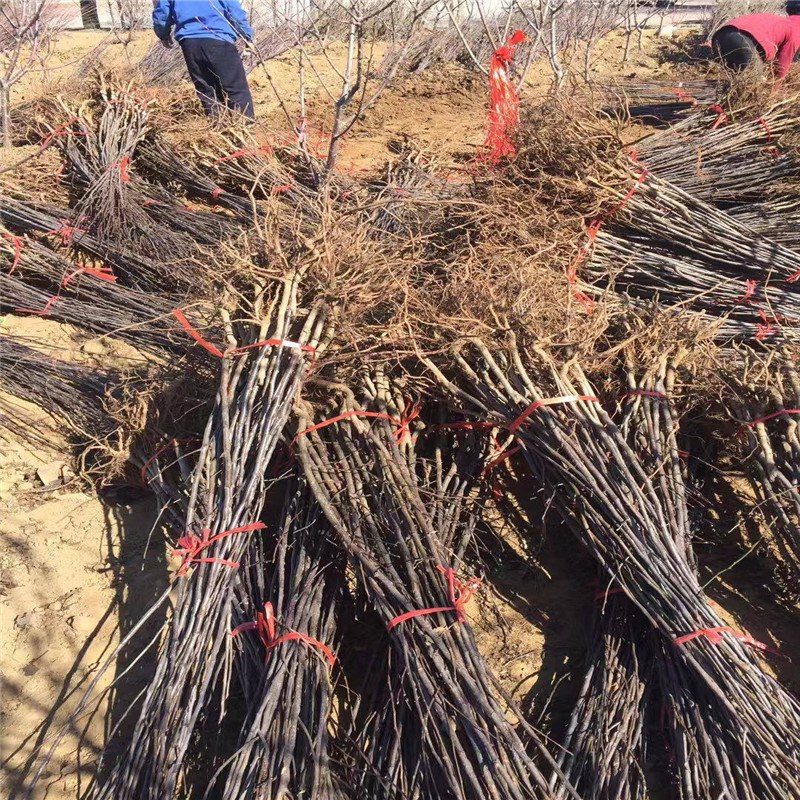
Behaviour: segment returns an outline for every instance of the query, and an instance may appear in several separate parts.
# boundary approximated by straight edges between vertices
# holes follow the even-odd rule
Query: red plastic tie
[[[636,389],[637,390],[632,390],[620,395],[619,400],[623,400],[629,397],[638,396],[645,396],[663,400],[667,400],[667,396],[665,394],[655,391]]]
[[[744,293],[741,297],[735,298],[734,302],[749,302],[754,295],[757,283],[755,279],[746,279],[745,282],[745,288]]]
[[[70,243],[73,237],[76,233],[85,234],[86,231],[77,227],[70,225],[70,220],[66,219],[59,219],[60,227],[49,231],[45,231],[45,235],[57,235],[62,239],[62,244],[66,245]]]
[[[787,282],[793,283],[799,280],[800,280],[800,269],[798,269],[795,273],[787,278]]]
[[[223,352],[203,338],[189,322],[186,318],[181,310],[176,308],[172,310],[172,313],[193,339],[205,349],[209,352],[221,358],[224,356]]]
[[[151,456],[144,463],[140,470],[140,477],[143,484],[149,483],[146,477],[146,473],[147,467],[174,444],[182,443],[198,442],[202,440],[194,436],[187,438],[172,438],[167,443],[162,446]]]
[[[249,155],[254,155],[258,153],[255,150],[242,148],[233,152],[229,154],[218,158],[213,161],[214,165],[231,160],[235,159],[242,156]]]
[[[15,312],[24,313],[28,313],[35,315],[44,316],[48,314],[51,307],[56,301],[60,299],[58,295],[54,295],[47,299],[43,308],[39,310],[19,307],[14,309]]]
[[[312,365],[314,360],[316,349],[310,345],[282,339],[269,339],[229,349],[224,352],[220,350],[201,336],[188,320],[180,309],[173,309],[172,313],[191,337],[209,352],[221,358],[227,355],[235,355],[250,349],[269,346],[284,347],[310,353],[312,357]]]
[[[2,237],[12,242],[13,248],[13,257],[11,266],[9,270],[8,275],[12,274],[19,263],[21,255],[22,240],[15,235],[8,233],[3,233]]]
[[[728,115],[720,104],[712,104],[706,107],[709,110],[717,112],[717,118],[710,124],[710,128],[714,130],[722,124],[728,124]]]
[[[271,602],[265,602],[264,612],[257,612],[255,621],[246,622],[238,626],[231,631],[231,636],[234,637],[244,631],[251,630],[256,630],[267,652],[267,658],[271,649],[282,642],[292,640],[299,640],[319,649],[323,654],[331,670],[335,664],[337,658],[324,643],[309,636],[296,631],[290,631],[278,637],[276,636],[274,610]]]
[[[602,215],[605,219],[622,209],[632,198],[638,189],[645,181],[649,174],[647,169],[643,167],[638,167],[637,170],[638,174],[636,182],[631,186],[621,200],[613,207]]]
[[[270,195],[275,195],[282,192],[290,190],[294,187],[291,183],[287,183],[282,185],[277,186],[273,186],[270,191]]]
[[[440,612],[455,611],[457,623],[463,623],[466,617],[463,609],[480,585],[480,580],[472,577],[466,585],[456,577],[454,569],[437,565],[436,568],[447,578],[448,594],[451,604],[447,606],[413,610],[394,617],[387,624],[387,630],[391,631],[395,626],[409,619]]]
[[[748,427],[753,427],[757,425],[771,420],[784,415],[796,415],[800,414],[800,408],[797,409],[792,408],[779,410],[755,419],[751,421],[743,421],[735,436],[739,436]]]
[[[715,627],[698,629],[688,634],[683,635],[673,639],[673,643],[679,646],[698,637],[705,637],[713,644],[719,644],[722,640],[722,633],[726,632],[729,633],[747,645],[753,648],[781,655],[780,651],[768,645],[753,638],[752,636],[739,632],[728,626],[719,626]]]
[[[103,280],[110,282],[115,282],[117,278],[108,267],[93,268],[91,267],[83,267],[76,270],[70,274],[64,277],[61,283],[62,288],[66,286],[73,278],[82,273],[86,273]]]
[[[607,590],[599,592],[595,595],[594,600],[597,601],[607,599],[609,596],[625,592],[622,587],[614,587]]]
[[[398,445],[402,443],[403,439],[406,435],[410,436],[410,424],[419,414],[421,406],[418,403],[411,405],[408,412],[404,411],[398,419],[384,412],[378,412],[354,410],[348,411],[308,427],[298,432],[294,438],[293,443],[301,436],[328,426],[344,419],[355,417],[378,419],[385,419],[395,424],[394,438]]]
[[[79,136],[80,135],[86,135],[86,131],[78,131],[66,130],[73,123],[79,121],[79,117],[76,116],[71,119],[61,124],[48,135],[42,142],[40,146],[42,150],[49,146],[53,139],[60,136],[69,135]]]
[[[130,177],[127,171],[130,163],[129,156],[123,155],[119,161],[111,162],[108,166],[109,169],[113,168],[117,168],[122,182],[126,183],[130,182]]]
[[[217,199],[223,192],[224,194],[224,189],[217,187],[210,192],[210,195],[212,199]]]
[[[224,531],[214,536],[210,535],[211,531],[207,528],[202,529],[202,538],[190,532],[178,539],[177,546],[172,552],[172,556],[181,556],[183,560],[176,574],[179,577],[185,575],[192,564],[201,563],[217,563],[236,568],[240,567],[239,563],[220,558],[208,557],[199,557],[200,553],[212,544],[221,539],[237,533],[262,529],[267,526],[262,522],[255,522],[240,527]]]
[[[676,87],[672,89],[680,101],[691,102],[692,107],[696,107],[698,103],[697,99],[687,93],[680,87]]]
[[[757,323],[755,335],[756,340],[760,341],[772,334],[775,333],[776,329],[769,321],[766,314],[763,309],[759,311],[759,315],[762,320],[762,323]]]
[[[526,35],[520,30],[515,30],[504,45],[495,49],[490,59],[488,80],[489,92],[488,129],[486,138],[476,154],[477,159],[497,163],[501,158],[513,156],[516,152],[508,134],[517,128],[519,117],[519,98],[517,92],[508,75],[508,68],[513,58],[516,46],[527,39]]]
[[[586,312],[587,316],[592,314],[596,305],[596,302],[582,291],[576,290],[573,293],[574,299],[578,301],[583,307]]]
[[[755,121],[760,123],[763,127],[766,133],[768,142],[771,141],[772,137],[770,128],[766,120],[763,116],[759,116]]]
[[[507,426],[507,430],[513,433],[527,420],[529,416],[542,407],[579,401],[594,402],[599,402],[599,398],[593,396],[579,395],[566,395],[536,401],[528,406],[511,424]]]

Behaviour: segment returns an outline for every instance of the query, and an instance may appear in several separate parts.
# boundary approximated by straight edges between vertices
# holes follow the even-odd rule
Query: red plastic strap
[[[569,283],[574,283],[577,279],[577,271],[578,267],[588,254],[591,247],[594,243],[597,235],[602,225],[602,220],[598,218],[591,221],[586,227],[587,242],[581,246],[576,255],[565,271]],[[590,301],[593,309],[593,301]]]
[[[224,156],[218,158],[213,161],[214,165],[241,157],[247,155],[256,155],[258,151],[242,148]]]
[[[526,36],[521,30],[515,30],[507,40],[505,44],[494,51],[490,59],[488,83],[489,89],[488,131],[485,140],[475,156],[480,160],[486,160],[496,164],[501,158],[513,156],[516,152],[508,134],[517,128],[519,116],[519,99],[515,88],[508,76],[508,68],[513,58],[516,45],[526,40]]]
[[[239,567],[239,563],[224,559],[209,557],[198,557],[201,552],[215,542],[221,539],[237,533],[262,529],[267,526],[261,522],[256,522],[225,531],[210,537],[210,529],[206,528],[202,529],[202,539],[190,532],[178,539],[177,546],[172,552],[172,556],[181,556],[183,560],[176,574],[178,576],[184,576],[191,565],[197,563],[218,563],[235,568]]]
[[[795,282],[799,280],[800,280],[800,269],[798,269],[793,275],[789,276],[786,280],[791,283]]]
[[[172,310],[172,313],[193,339],[205,349],[209,352],[219,357],[223,357],[224,353],[203,338],[189,322],[186,318],[181,310],[176,308]]]
[[[440,424],[435,426],[434,430],[446,430],[451,429],[456,430],[460,429],[475,430],[483,430],[500,427],[504,426],[500,423],[481,421],[459,421],[457,422]]]
[[[39,310],[19,307],[14,309],[15,312],[24,313],[29,313],[35,315],[44,316],[48,314],[51,307],[56,301],[60,299],[58,295],[54,295],[47,299],[43,308]]]
[[[73,278],[82,273],[86,273],[94,276],[100,279],[110,282],[115,282],[117,278],[108,267],[93,268],[91,267],[83,267],[76,270],[70,274],[64,277],[61,283],[62,288],[66,286]]]
[[[159,200],[153,199],[147,199],[143,201],[142,205],[145,207],[154,205],[165,204],[164,202]]]
[[[620,201],[608,211],[603,214],[603,218],[607,218],[623,208],[631,199],[637,190],[644,182],[649,174],[646,168],[640,166],[637,170],[639,174],[635,183],[629,189]],[[597,228],[599,231],[599,224]],[[596,237],[596,230],[594,234]]]
[[[13,248],[13,258],[11,266],[9,270],[8,275],[12,274],[20,262],[22,241],[19,237],[9,233],[3,233],[2,236],[12,242]]]
[[[764,643],[754,639],[752,636],[739,632],[728,626],[719,626],[715,627],[698,629],[688,634],[683,635],[673,639],[673,643],[679,646],[696,638],[703,637],[707,638],[712,644],[719,644],[722,640],[722,633],[726,632],[729,633],[747,645],[756,649],[770,652],[781,655],[780,651]]]
[[[144,463],[140,470],[140,476],[142,483],[146,484],[150,482],[146,479],[146,471],[148,466],[173,445],[180,443],[198,442],[203,440],[196,437],[190,437],[188,438],[172,438],[167,443],[162,446],[151,456]]]
[[[384,412],[378,412],[354,410],[348,411],[308,427],[298,432],[294,438],[295,443],[300,436],[328,426],[342,420],[354,417],[384,419],[393,423],[396,427],[394,435],[396,441],[399,445],[405,436],[410,434],[410,422],[419,415],[420,408],[419,404],[413,404],[408,412],[404,411],[399,420]]]
[[[746,279],[745,282],[745,288],[744,293],[741,297],[735,298],[734,302],[749,302],[753,296],[755,292],[757,283],[755,279]]]
[[[587,315],[591,315],[593,312],[596,305],[595,301],[583,292],[578,290],[574,290],[573,295],[574,299],[578,301],[583,307]]]
[[[210,192],[210,195],[212,199],[217,199],[223,192],[224,194],[224,189],[217,187]]]
[[[283,339],[269,339],[229,349],[224,352],[220,350],[201,336],[188,320],[180,309],[173,309],[172,313],[188,333],[207,351],[221,358],[227,355],[235,355],[250,349],[269,346],[284,347],[311,353],[313,362],[316,350],[313,346]]]
[[[624,592],[624,589],[621,587],[614,587],[607,590],[599,592],[595,595],[594,600],[596,601],[603,600],[607,599],[607,597]]]
[[[447,578],[448,594],[451,604],[450,606],[413,610],[396,616],[387,622],[387,630],[391,631],[395,626],[409,619],[434,613],[450,611],[456,611],[456,619],[458,623],[463,623],[465,619],[464,607],[481,584],[479,580],[472,578],[468,584],[464,584],[457,578],[453,569],[437,565],[436,568]]]
[[[722,124],[727,124],[728,120],[727,114],[721,105],[717,104],[712,104],[706,107],[709,110],[717,112],[717,116],[713,123],[711,123],[710,127],[713,131]]]
[[[331,670],[335,664],[337,658],[324,643],[309,636],[296,631],[290,631],[276,638],[274,610],[271,602],[266,602],[264,608],[264,612],[257,612],[255,621],[247,622],[238,626],[231,631],[231,636],[236,636],[240,633],[247,630],[254,630],[258,632],[259,636],[267,651],[267,658],[271,649],[282,642],[292,640],[299,640],[319,649],[323,654]]]
[[[275,195],[281,192],[287,191],[293,188],[293,184],[288,183],[281,185],[277,186],[273,186],[270,191],[270,195]]]
[[[741,426],[737,431],[736,436],[740,436],[746,427],[753,427],[757,425],[771,420],[784,415],[796,415],[800,414],[800,408],[797,409],[791,408],[779,410],[753,420],[741,422]]]
[[[268,339],[230,349],[225,353],[231,355],[239,353],[250,349],[268,346],[285,347],[292,349],[296,349],[312,354],[311,363],[313,364],[316,352],[316,349],[310,345],[282,339]]]
[[[61,227],[51,230],[45,232],[45,235],[59,235],[64,245],[69,244],[76,233],[85,234],[86,231],[77,227],[70,225],[70,220],[66,219],[60,219],[59,222]]]
[[[759,311],[759,315],[762,320],[762,323],[757,323],[755,335],[756,340],[760,341],[772,334],[775,333],[776,329],[768,319],[764,310],[763,309]]]
[[[679,100],[686,102],[691,102],[692,107],[696,107],[698,103],[697,99],[687,93],[680,87],[676,87],[671,90],[675,93]]]
[[[77,121],[79,121],[79,117],[76,116],[60,125],[55,129],[42,141],[41,148],[43,149],[49,146],[53,139],[65,135],[86,135],[86,131],[77,131],[67,130],[68,126]]]
[[[760,123],[763,127],[766,133],[768,142],[771,141],[772,137],[770,128],[767,122],[763,116],[759,116],[755,121]]]
[[[521,450],[521,446],[517,445],[518,446],[510,447],[489,461],[483,469],[481,474],[484,475],[490,471],[499,464],[508,459]]]
[[[526,421],[529,416],[542,407],[579,401],[594,402],[599,402],[599,398],[593,396],[579,395],[567,395],[565,396],[555,397],[536,401],[528,406],[511,424],[507,426],[507,430],[513,433]]]
[[[632,390],[620,395],[619,400],[622,400],[634,396],[643,396],[652,397],[658,399],[666,400],[668,398],[665,394],[655,391],[636,389],[637,390]]]
[[[109,164],[109,168],[117,168],[122,182],[126,183],[130,182],[130,177],[127,171],[130,163],[129,155],[123,155],[120,160]]]

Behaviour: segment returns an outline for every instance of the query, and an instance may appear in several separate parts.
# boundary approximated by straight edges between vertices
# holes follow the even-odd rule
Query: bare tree
[[[4,147],[11,146],[11,88],[36,67],[44,68],[52,50],[53,38],[66,24],[68,12],[57,0],[6,0],[0,7],[0,134]]]

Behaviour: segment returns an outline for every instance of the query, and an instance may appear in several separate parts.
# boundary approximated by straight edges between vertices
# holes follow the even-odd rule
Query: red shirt
[[[800,48],[800,15],[788,16],[782,16],[766,13],[760,13],[742,16],[732,19],[725,25],[734,27],[751,35],[763,49],[768,61],[775,60],[777,65],[777,76],[781,78],[786,75],[796,53]]]

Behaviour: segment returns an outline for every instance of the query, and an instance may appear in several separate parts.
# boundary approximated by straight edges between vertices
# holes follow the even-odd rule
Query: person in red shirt
[[[787,17],[765,13],[751,14],[735,18],[729,21],[713,35],[712,45],[717,56],[730,68],[737,71],[759,61],[775,63],[777,79],[782,79],[787,73],[793,61],[800,57],[800,0],[789,0],[786,5]]]

